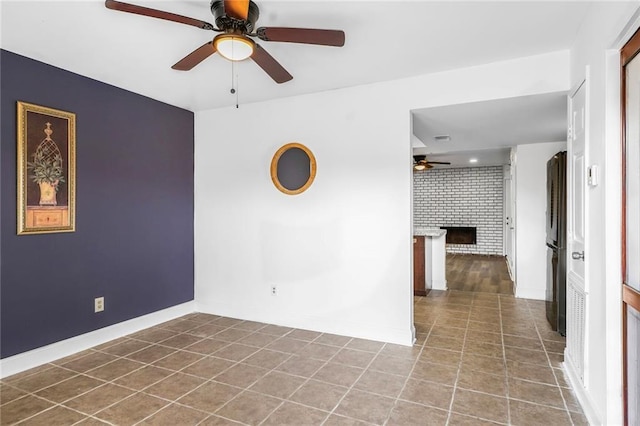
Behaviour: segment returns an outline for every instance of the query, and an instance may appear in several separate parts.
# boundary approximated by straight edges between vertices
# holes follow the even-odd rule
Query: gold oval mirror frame
[[[307,190],[314,181],[316,173],[316,160],[310,149],[296,141],[282,146],[274,155],[271,162],[271,178],[277,189],[286,194],[291,195],[297,195]]]

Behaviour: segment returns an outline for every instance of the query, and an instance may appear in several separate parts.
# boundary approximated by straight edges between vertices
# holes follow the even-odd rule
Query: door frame
[[[628,414],[629,410],[628,401],[627,364],[628,366],[627,353],[627,309],[629,305],[636,310],[640,312],[640,293],[627,284],[627,267],[626,232],[627,219],[626,215],[627,199],[626,177],[627,166],[626,157],[627,151],[626,128],[626,65],[640,53],[640,29],[638,29],[625,44],[620,51],[620,76],[621,146],[621,179],[622,193],[621,216],[621,252],[622,260],[621,264],[622,282],[622,345],[623,362],[622,367],[623,399],[623,421],[626,426],[628,423]]]

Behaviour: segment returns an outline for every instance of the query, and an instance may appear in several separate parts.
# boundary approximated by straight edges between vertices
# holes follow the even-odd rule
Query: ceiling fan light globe
[[[215,37],[213,43],[217,51],[225,58],[232,61],[242,61],[252,56],[255,44],[251,39],[243,35],[229,34],[222,34]]]
[[[425,170],[426,168],[426,164],[415,164],[414,166],[414,170],[419,171]]]

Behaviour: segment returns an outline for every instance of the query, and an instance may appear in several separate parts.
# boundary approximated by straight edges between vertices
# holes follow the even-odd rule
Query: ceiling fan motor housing
[[[226,32],[240,32],[244,34],[253,32],[256,23],[259,17],[259,8],[253,1],[249,1],[249,7],[246,21],[229,16],[225,13],[223,0],[212,0],[210,6],[211,11],[215,18],[215,22],[217,27]]]

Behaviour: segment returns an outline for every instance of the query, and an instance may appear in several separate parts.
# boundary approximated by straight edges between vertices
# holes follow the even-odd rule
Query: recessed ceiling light
[[[436,142],[446,142],[451,140],[451,137],[448,135],[437,135],[433,137]]]
[[[472,158],[468,161],[471,163],[477,163],[478,161],[478,159],[476,158]]]

